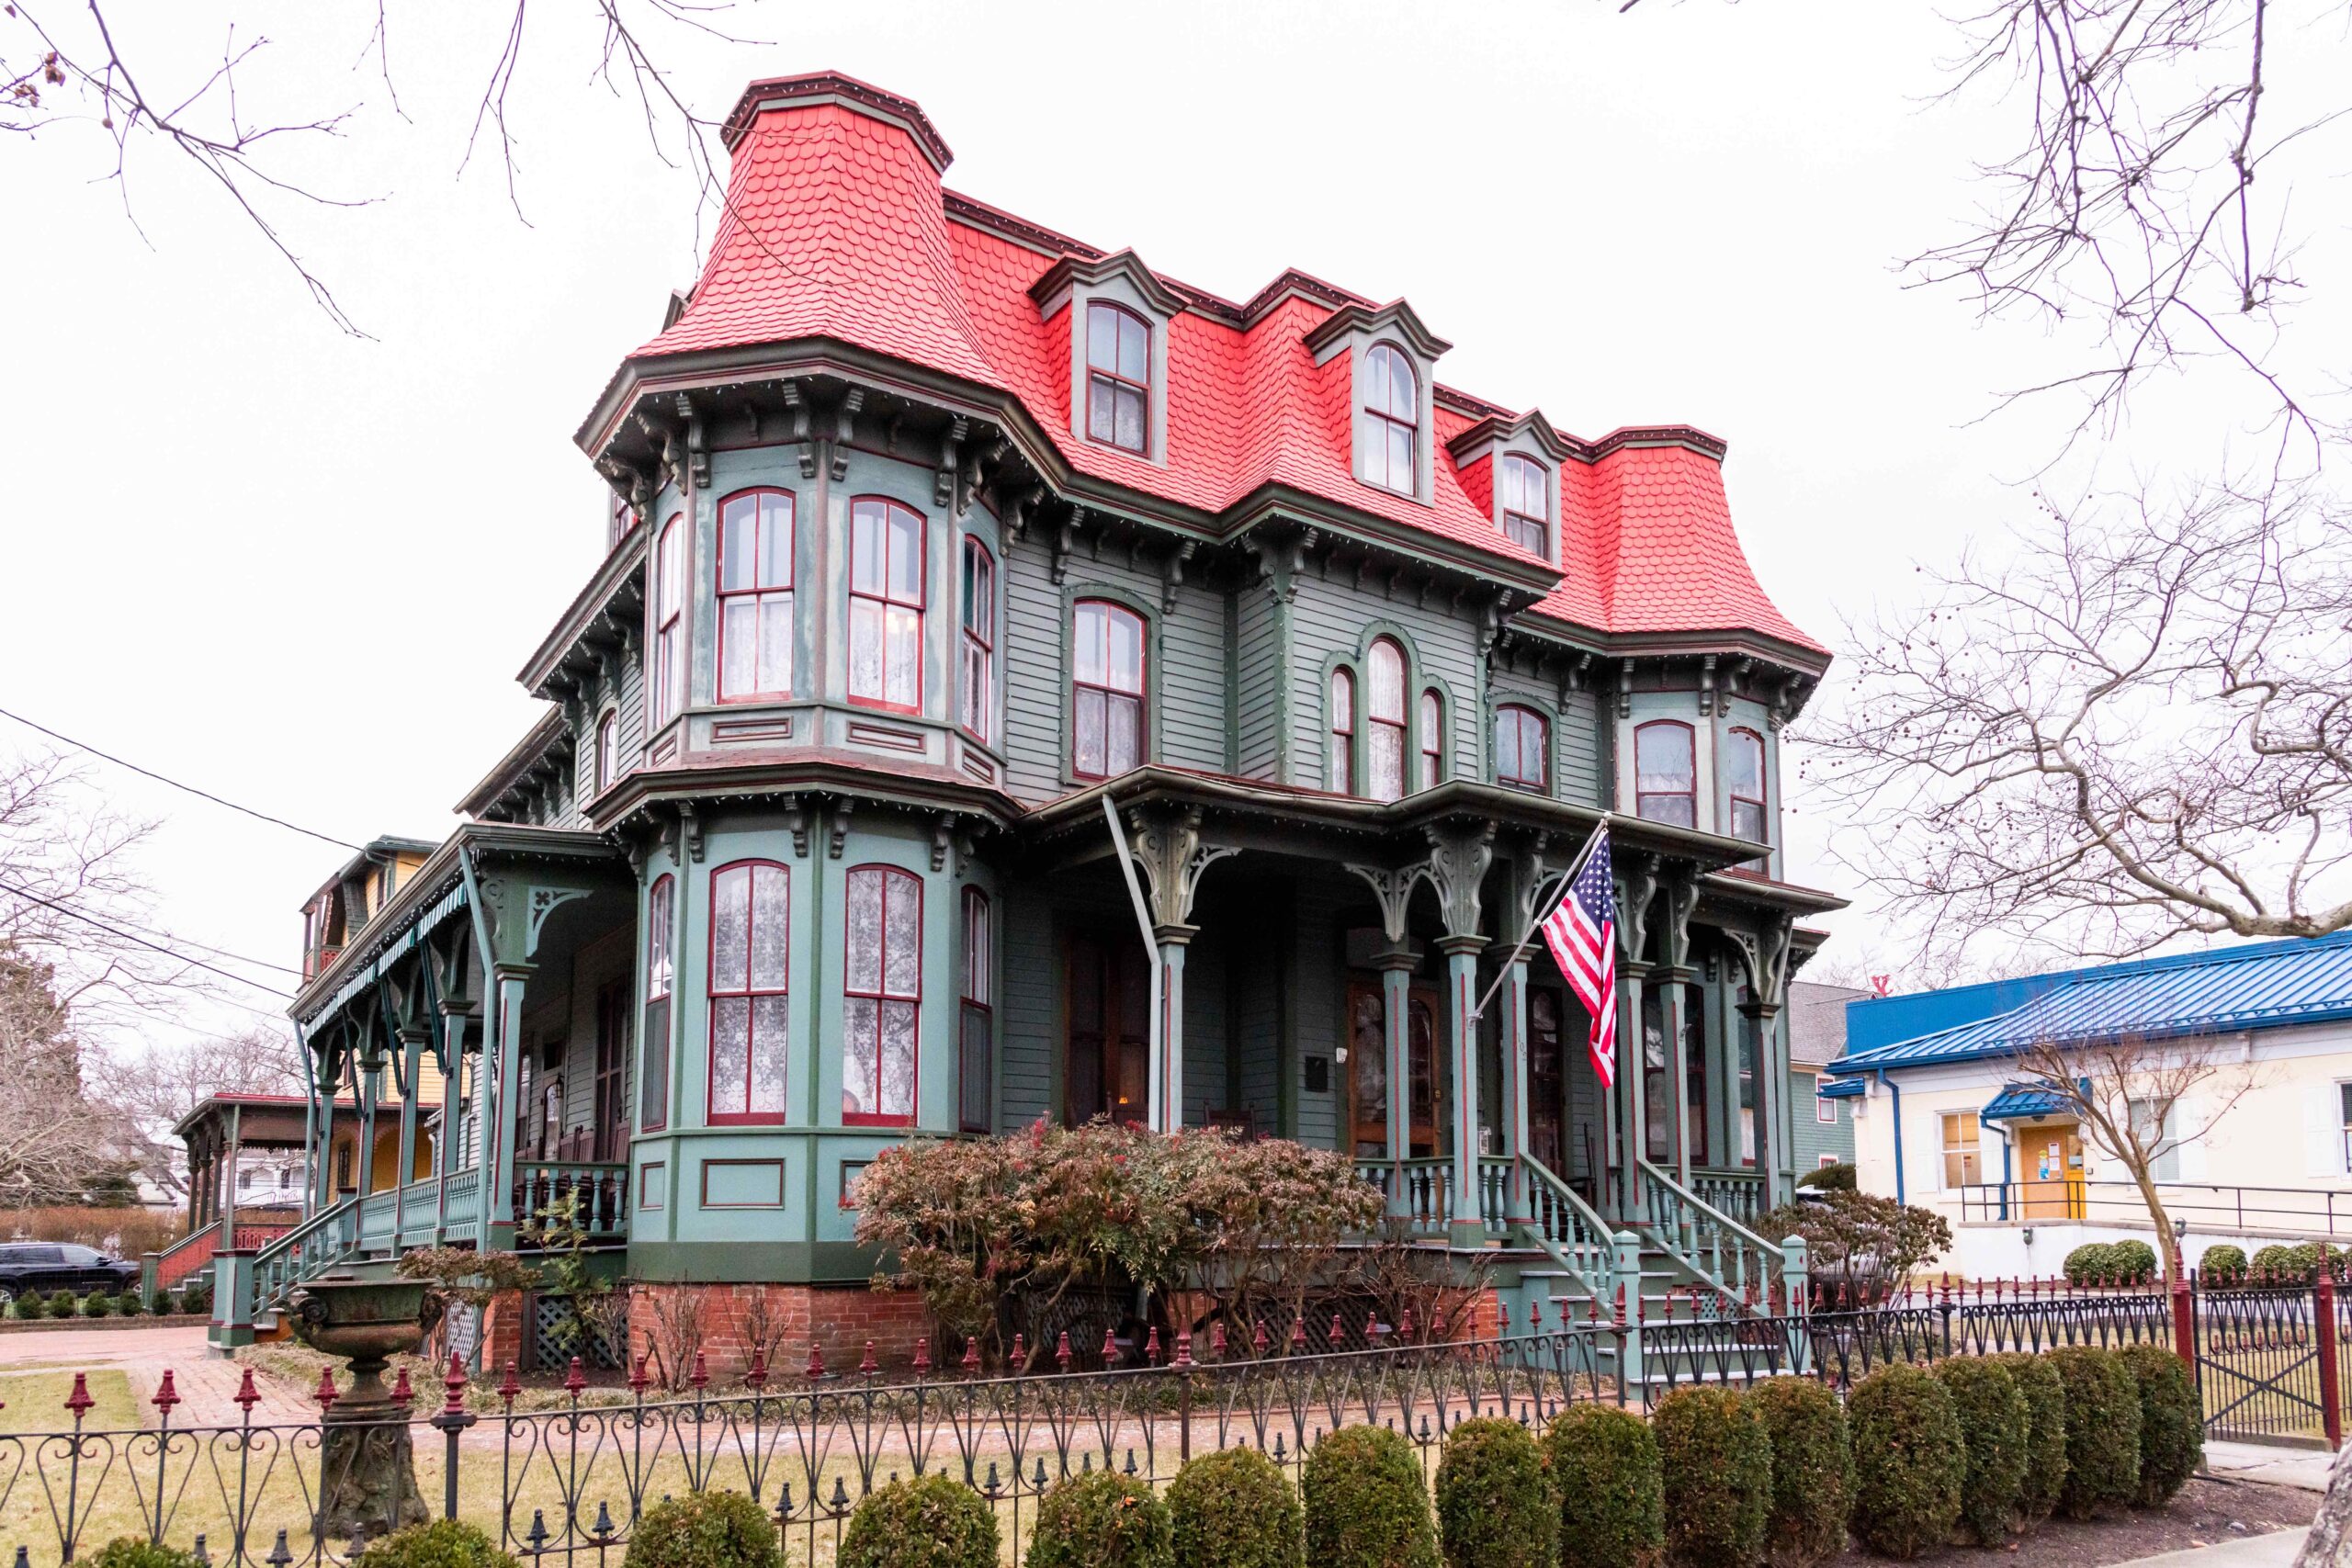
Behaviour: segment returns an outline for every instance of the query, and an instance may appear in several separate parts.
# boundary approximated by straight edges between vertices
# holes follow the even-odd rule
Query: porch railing
[[[184,1280],[209,1267],[220,1241],[223,1221],[216,1219],[200,1225],[160,1251],[142,1257],[141,1293],[153,1298],[158,1292],[177,1288]]]
[[[514,1206],[519,1228],[536,1233],[569,1201],[574,1204],[572,1221],[593,1239],[620,1239],[627,1236],[628,1168],[624,1162],[543,1162],[519,1161],[514,1190]]]
[[[1611,1232],[1606,1222],[1562,1179],[1538,1160],[1522,1155],[1519,1163],[1525,1173],[1532,1229],[1539,1245],[1597,1302],[1612,1291],[1615,1250]]]
[[[445,1230],[451,1235],[466,1236],[478,1230],[482,1217],[481,1179],[478,1167],[453,1171],[445,1179],[442,1197]]]
[[[2168,1217],[2187,1221],[2190,1230],[2270,1234],[2338,1241],[2352,1237],[2352,1192],[2316,1188],[2253,1187],[2160,1181],[2155,1184]],[[2135,1182],[2069,1179],[2064,1183],[1985,1183],[1960,1189],[1962,1222],[2062,1223],[2068,1222],[2147,1224],[2148,1209]]]
[[[1762,1173],[1747,1169],[1694,1168],[1689,1189],[1712,1208],[1745,1224],[1752,1224],[1769,1207],[1765,1200],[1765,1184]]]
[[[1450,1157],[1425,1157],[1398,1160],[1365,1156],[1355,1161],[1357,1171],[1387,1199],[1390,1217],[1401,1219],[1411,1235],[1436,1239],[1449,1235],[1457,1213],[1453,1160]],[[1509,1187],[1513,1162],[1509,1156],[1481,1156],[1477,1162],[1477,1220],[1488,1235],[1499,1237],[1508,1231]]]
[[[257,1317],[277,1307],[293,1288],[351,1255],[357,1248],[359,1199],[345,1198],[254,1251],[250,1258],[216,1258],[216,1291],[212,1328],[217,1342],[231,1332],[251,1328]]]
[[[1805,1251],[1801,1239],[1781,1245],[1768,1240],[1680,1184],[1673,1175],[1644,1160],[1639,1162],[1647,1227],[1654,1241],[1715,1293],[1720,1305],[1750,1314],[1773,1299],[1775,1285],[1780,1286],[1791,1312],[1802,1314],[1805,1298]]]

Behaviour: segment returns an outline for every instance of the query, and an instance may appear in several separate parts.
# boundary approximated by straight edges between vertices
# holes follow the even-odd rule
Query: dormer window
[[[1097,300],[1087,309],[1087,423],[1089,438],[1139,455],[1147,453],[1150,419],[1150,328],[1140,316],[1119,306]]]
[[[1385,342],[1373,346],[1367,363],[1368,393],[1364,412],[1368,417],[1371,444],[1365,455],[1365,479],[1369,483],[1408,496],[1418,493],[1418,453],[1419,417],[1419,381],[1403,353]]]
[[[1542,465],[1524,456],[1510,452],[1502,457],[1500,510],[1502,532],[1513,544],[1537,557],[1549,559],[1549,474]]]

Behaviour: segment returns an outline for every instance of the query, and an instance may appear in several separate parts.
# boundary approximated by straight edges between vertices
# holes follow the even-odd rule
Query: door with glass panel
[[[1148,1112],[1150,975],[1148,958],[1137,940],[1076,935],[1066,944],[1066,1015],[1063,1113],[1066,1125],[1078,1126],[1100,1117],[1122,1123],[1143,1123]]]
[[[1390,1089],[1385,1043],[1385,1003],[1383,988],[1377,981],[1359,980],[1351,983],[1348,998],[1349,1041],[1346,1082],[1352,1153],[1359,1158],[1379,1158],[1387,1156],[1387,1120]],[[1437,1084],[1435,1066],[1436,993],[1417,985],[1408,992],[1408,1157],[1432,1157],[1437,1152]]]

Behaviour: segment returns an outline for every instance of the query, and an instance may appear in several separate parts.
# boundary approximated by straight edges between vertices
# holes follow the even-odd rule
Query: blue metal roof
[[[1865,1091],[1866,1082],[1860,1078],[1821,1080],[1816,1087],[1816,1098],[1826,1099],[1858,1098]]]
[[[2051,1114],[2067,1110],[2072,1103],[2066,1096],[2049,1089],[2013,1083],[2005,1086],[1979,1113],[1980,1122]]]
[[[2093,967],[2041,977],[2052,983],[2046,989],[2001,1013],[1891,1043],[1849,1050],[1828,1070],[1845,1072],[1946,1064],[2008,1055],[2035,1043],[2083,1043],[2125,1037],[2165,1038],[2352,1019],[2352,931],[2319,939],[2264,942]]]

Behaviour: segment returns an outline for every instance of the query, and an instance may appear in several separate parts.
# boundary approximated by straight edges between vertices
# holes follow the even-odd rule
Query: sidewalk
[[[2299,1552],[2309,1529],[2294,1529],[2227,1540],[2207,1546],[2155,1555],[2120,1564],[2115,1568],[2290,1568]]]
[[[2204,1446],[2205,1471],[2220,1478],[2294,1487],[2315,1493],[2324,1493],[2335,1454],[2326,1450],[2208,1439]]]

